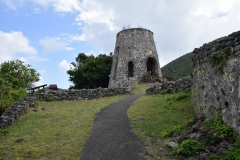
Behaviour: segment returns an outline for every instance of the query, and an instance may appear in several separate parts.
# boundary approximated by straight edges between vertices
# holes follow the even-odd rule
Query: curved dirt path
[[[92,133],[86,142],[82,150],[82,154],[79,160],[141,160],[145,159],[144,154],[146,150],[144,146],[141,143],[137,136],[133,133],[130,125],[130,121],[127,115],[127,111],[131,104],[143,94],[139,94],[135,95],[131,95],[122,100],[119,101],[104,108],[96,115],[92,129]]]

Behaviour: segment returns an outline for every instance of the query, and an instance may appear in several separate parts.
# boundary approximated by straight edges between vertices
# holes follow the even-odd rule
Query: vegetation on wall
[[[110,55],[101,54],[95,57],[92,55],[88,56],[83,53],[80,53],[76,58],[76,62],[72,62],[73,68],[67,71],[67,74],[69,74],[69,81],[73,82],[73,86],[69,87],[72,88],[76,89],[91,88],[95,88],[102,87],[106,88],[108,87],[109,77],[111,69],[112,61],[112,53],[110,53]]]
[[[226,49],[227,48],[223,49],[216,54],[212,54],[210,58],[210,63],[214,66],[216,66],[219,71],[219,72],[223,73],[223,68],[226,64],[227,61],[229,57],[229,55],[226,50]]]
[[[193,70],[192,67],[192,61],[193,53],[188,53],[174,60],[163,67],[161,69],[163,77],[174,80],[178,80],[179,79],[187,76],[191,74]]]

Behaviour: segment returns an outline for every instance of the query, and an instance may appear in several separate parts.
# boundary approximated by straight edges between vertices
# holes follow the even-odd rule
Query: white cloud
[[[66,71],[71,69],[71,67],[73,67],[70,63],[65,60],[63,60],[59,63],[59,67],[62,71],[66,72]]]
[[[43,51],[46,53],[50,53],[55,52],[61,50],[65,49],[64,48],[63,44],[60,42],[55,38],[45,37],[47,38],[40,39],[40,43],[43,47]]]
[[[42,76],[39,76],[40,81],[39,79],[39,81],[34,83],[34,86],[37,86],[44,85],[45,81],[44,83],[44,80]]]
[[[69,12],[73,12],[78,13],[75,19],[75,24],[78,24],[83,33],[79,35],[77,34],[71,34],[63,36],[60,36],[60,39],[55,39],[57,49],[74,50],[71,46],[71,42],[79,42],[88,41],[96,47],[92,49],[100,53],[108,53],[114,50],[116,39],[116,34],[121,30],[123,26],[131,25],[131,27],[137,27],[138,24],[154,32],[154,38],[157,43],[156,45],[161,65],[162,66],[174,59],[186,53],[191,52],[194,48],[199,47],[204,43],[206,43],[222,36],[225,36],[235,31],[239,30],[240,22],[240,0],[217,0],[217,4],[215,0],[191,0],[179,1],[153,0],[145,1],[133,0],[129,1],[125,0],[119,1],[115,1],[103,0],[99,1],[95,0],[70,0],[66,1],[62,0],[33,0],[30,2],[43,7],[52,7],[55,13],[56,12],[65,14]],[[28,4],[31,0],[7,0],[9,1],[0,0],[10,8],[15,8],[24,4]]]
[[[4,61],[11,60],[15,58],[16,58],[17,54],[23,54],[29,56],[35,56],[37,55],[37,51],[36,50],[31,44],[27,37],[26,37],[21,33],[23,32],[16,31],[6,32],[0,31],[0,45],[1,43],[0,52],[0,61]]]

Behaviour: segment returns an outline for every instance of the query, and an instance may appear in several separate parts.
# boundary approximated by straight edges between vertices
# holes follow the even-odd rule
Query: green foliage
[[[224,158],[224,160],[240,160],[240,148],[238,147],[239,148],[235,147],[230,147],[227,152]]]
[[[48,96],[44,96],[44,101],[49,102],[53,102],[55,100],[53,98]]]
[[[45,93],[47,91],[44,89],[39,89],[34,93]]]
[[[78,89],[87,88],[93,88],[104,87],[108,87],[109,77],[111,69],[112,61],[112,57],[111,53],[110,56],[103,54],[101,54],[96,57],[92,56],[94,55],[88,56],[83,53],[80,53],[76,59],[76,62],[71,63],[74,67],[67,71],[67,74],[69,74],[69,81],[73,82],[74,86],[69,87],[72,88]]]
[[[163,77],[165,77],[169,79],[173,78],[175,80],[185,77],[189,75],[193,72],[192,65],[192,61],[193,53],[189,53],[180,57],[169,63],[163,67],[161,69]]]
[[[7,129],[3,129],[1,130],[0,131],[0,138],[8,134],[9,134],[9,130]]]
[[[197,141],[192,139],[186,139],[188,140],[184,140],[172,153],[174,155],[178,154],[182,154],[191,157],[189,156],[194,156],[197,152],[202,151],[206,149],[206,147]]]
[[[160,96],[161,95],[169,94],[170,93],[170,89],[168,88],[166,89],[165,89],[159,92]]]
[[[233,137],[235,134],[232,128],[223,122],[220,112],[218,110],[217,115],[217,117],[213,119],[207,119],[204,121],[206,125],[214,129],[214,133],[213,136],[216,137],[222,138],[229,137]]]
[[[215,155],[211,155],[210,158],[212,160],[221,160],[221,157],[218,156],[214,154]]]
[[[22,88],[21,87],[17,89],[12,87],[11,83],[10,83],[1,77],[0,78],[0,116],[3,113],[6,108],[11,106],[13,103],[13,102],[22,100],[23,98],[27,96],[26,90],[25,90]]]
[[[160,133],[163,139],[164,138],[172,136],[173,133],[177,131],[177,132],[181,132],[184,127],[185,126],[180,125],[176,125],[178,126],[175,126],[167,130]]]
[[[178,93],[175,97],[176,102],[177,101],[188,98],[189,96],[189,94],[183,93]]]
[[[219,71],[220,72],[222,73],[223,72],[223,68],[226,64],[227,59],[228,60],[229,55],[227,53],[226,49],[222,49],[218,54],[215,54],[211,55],[210,59],[210,63],[211,63],[215,66],[216,66]]]
[[[9,83],[13,89],[23,88],[25,89],[30,87],[32,83],[36,82],[40,80],[39,77],[40,76],[39,73],[37,73],[35,69],[31,68],[31,65],[27,64],[24,64],[24,62],[19,60],[14,60],[10,61],[4,62],[0,64],[0,75],[1,79]]]

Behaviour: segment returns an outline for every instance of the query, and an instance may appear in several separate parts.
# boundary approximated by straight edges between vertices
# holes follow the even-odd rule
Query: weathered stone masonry
[[[44,96],[47,96],[52,98],[57,101],[68,100],[87,100],[96,99],[100,98],[105,97],[116,95],[130,94],[130,93],[127,89],[123,88],[116,88],[112,89],[106,88],[98,88],[94,89],[83,89],[77,90],[79,89],[74,89],[62,92],[52,91],[47,92],[44,94],[38,96],[38,100],[42,100]]]
[[[146,94],[157,94],[164,90],[168,90],[168,93],[172,93],[171,94],[180,92],[187,91],[191,90],[192,82],[191,78],[192,77],[188,76],[186,77],[185,77],[175,81],[163,81],[162,83],[158,83],[158,82],[154,84],[148,89],[146,90]]]
[[[132,88],[135,84],[140,82],[145,74],[156,78],[162,77],[157,53],[153,37],[153,32],[146,29],[140,28],[131,28],[133,29],[128,29],[120,31],[117,35],[117,37],[114,54],[113,58],[113,62],[110,77],[109,88]]]
[[[193,62],[193,68],[195,69],[193,73],[193,85],[192,89],[193,95],[194,109],[197,114],[202,114],[208,118],[214,118],[218,109],[220,110],[223,117],[224,122],[231,126],[234,130],[240,134],[240,31],[231,34],[225,37],[220,38],[193,50],[194,56],[192,60]],[[223,72],[219,71],[216,66],[212,65],[211,60],[212,56],[221,53],[219,52],[223,52],[228,55],[229,59],[227,60],[226,64],[223,68]]]

